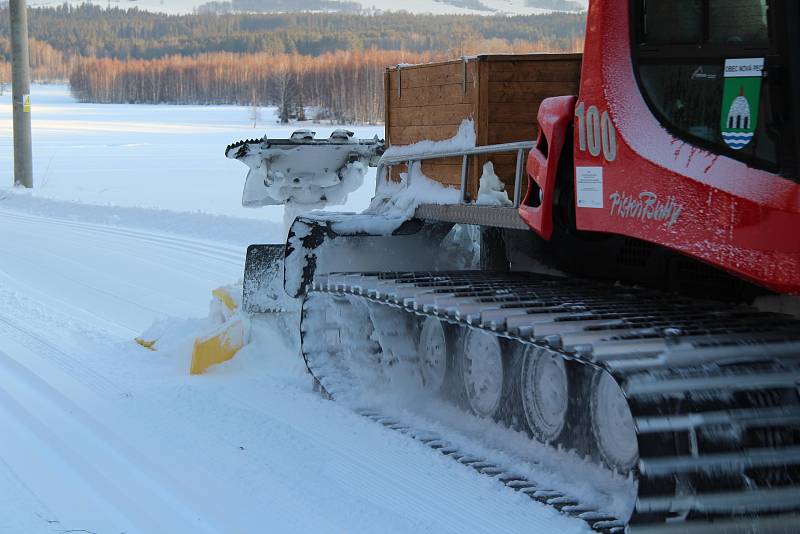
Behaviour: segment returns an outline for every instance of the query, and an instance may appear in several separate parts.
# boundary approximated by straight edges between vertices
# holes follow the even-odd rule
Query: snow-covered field
[[[279,222],[283,214],[279,207],[254,210],[241,208],[241,191],[247,168],[239,162],[224,158],[225,145],[244,138],[287,137],[297,128],[311,128],[321,137],[328,137],[336,126],[307,123],[284,126],[276,124],[273,108],[260,108],[261,118],[254,129],[251,108],[230,106],[113,105],[77,104],[64,86],[39,86],[33,88],[34,197],[93,204],[170,210],[185,213],[197,212]],[[10,183],[12,167],[10,90],[0,98],[0,183]],[[355,195],[343,209],[360,210],[368,205],[373,190],[367,188]],[[358,137],[383,136],[383,126],[351,127]]]
[[[263,128],[253,131],[247,108],[101,105],[78,105],[70,99],[65,87],[33,87],[34,114],[35,188],[32,192],[11,188],[11,129],[9,95],[2,96],[0,142],[0,437],[0,534],[26,534],[68,532],[120,533],[403,532],[487,532],[577,533],[588,530],[582,522],[564,517],[398,433],[391,431],[315,394],[296,353],[288,347],[278,329],[264,331],[232,361],[190,378],[186,350],[149,351],[134,343],[132,338],[163,317],[205,317],[211,288],[240,278],[245,245],[279,237],[280,211],[241,209],[239,200],[246,167],[223,157],[223,147],[234,139],[263,135]],[[351,206],[364,207],[375,185],[366,183]],[[381,133],[381,127],[356,128],[361,136]],[[272,125],[269,133],[290,132]]]

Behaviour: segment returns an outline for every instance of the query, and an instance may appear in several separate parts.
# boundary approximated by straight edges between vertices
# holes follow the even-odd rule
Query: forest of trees
[[[429,61],[432,57],[427,54],[401,54],[389,51],[370,50],[363,52],[334,52],[315,57],[293,55],[212,53],[193,57],[176,56],[154,60],[118,60],[105,58],[81,61],[75,68],[70,80],[73,93],[81,100],[97,102],[166,102],[207,104],[230,103],[249,105],[273,104],[278,106],[283,119],[292,118],[303,106],[310,105],[320,110],[315,118],[343,122],[375,123],[383,119],[382,79],[384,66],[405,61],[416,62]]]
[[[491,41],[542,43],[565,47],[584,33],[585,15],[564,13],[529,16],[416,15],[404,13],[365,15],[326,13],[237,14],[225,15],[168,15],[132,9],[104,9],[98,6],[85,4],[79,7],[29,8],[29,32],[31,37],[49,44],[57,50],[86,57],[153,59],[175,55],[191,55],[213,52],[255,53],[259,52],[316,55],[336,51],[377,49],[451,53],[463,48],[464,44]],[[8,8],[0,8],[0,37],[8,37]]]
[[[200,13],[216,13],[220,14],[237,13],[264,13],[310,11],[344,12],[357,13],[364,11],[360,3],[351,1],[331,0],[303,0],[302,4],[292,0],[232,0],[226,1],[214,0],[200,5],[196,11]],[[572,0],[526,0],[526,5],[531,8],[550,9],[565,11],[580,11],[584,8],[579,3]],[[459,7],[477,11],[492,12],[497,10],[489,7],[479,0],[436,0],[436,1]]]
[[[317,107],[320,117],[338,121],[374,122],[383,119],[382,77],[385,66],[401,63],[414,63],[484,53],[564,52],[582,50],[585,14],[569,14],[505,17],[409,15],[405,14],[367,15],[312,13],[206,15],[167,15],[136,10],[104,9],[89,5],[70,7],[66,6],[29,9],[30,45],[33,78],[38,81],[69,81],[74,94],[82,101],[101,102],[172,103],[223,103],[253,105],[279,105],[285,118],[303,106]],[[0,83],[8,83],[10,54],[7,8],[0,8]]]

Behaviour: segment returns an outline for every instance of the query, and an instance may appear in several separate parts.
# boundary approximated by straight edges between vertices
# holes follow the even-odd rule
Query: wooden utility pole
[[[12,69],[12,93],[14,160],[14,182],[28,188],[32,188],[32,166],[30,80],[28,36],[26,5],[26,0],[10,0],[9,5],[11,33]]]

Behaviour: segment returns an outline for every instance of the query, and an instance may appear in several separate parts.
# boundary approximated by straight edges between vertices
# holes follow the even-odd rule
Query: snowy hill
[[[362,5],[363,9],[371,11],[404,11],[421,14],[480,14],[484,15],[499,14],[509,14],[516,15],[537,14],[555,11],[568,10],[571,3],[586,9],[589,0],[408,0],[399,4],[390,0],[353,0]],[[191,13],[208,0],[93,0],[87,3],[123,8],[136,7],[140,9],[177,14]],[[51,6],[57,3],[50,0],[33,0],[28,4],[32,7],[41,6]],[[77,5],[85,2],[81,0],[72,0],[68,3]],[[299,10],[303,10],[303,1],[296,3]]]

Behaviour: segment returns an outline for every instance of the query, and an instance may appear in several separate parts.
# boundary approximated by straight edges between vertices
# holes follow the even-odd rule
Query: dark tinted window
[[[687,45],[708,43],[738,43],[752,45],[767,45],[769,38],[767,30],[767,0],[643,0],[643,36],[646,43],[651,45],[680,44]]]
[[[673,129],[725,149],[729,148],[722,136],[721,119],[725,118],[731,128],[744,128],[743,118],[738,125],[734,117],[723,116],[723,66],[721,62],[710,62],[706,63],[690,62],[689,63],[643,64],[639,67],[643,87],[652,105]],[[770,108],[768,84],[763,79],[756,128],[753,136],[744,147],[735,149],[738,156],[777,164],[777,146],[772,134],[767,130],[768,120],[767,113]]]
[[[644,26],[646,37],[646,41],[650,44],[693,44],[700,43],[703,38],[703,0],[647,0],[645,4],[645,22]]]
[[[768,45],[769,39],[767,27],[767,0],[710,0],[709,15],[709,41],[713,43],[728,44]]]
[[[780,65],[780,57],[775,51],[769,31],[769,0],[634,0],[634,20],[637,25],[633,32],[639,41],[635,52],[641,88],[652,109],[664,125],[678,136],[757,166],[774,169],[780,164],[778,150],[779,132],[774,123],[775,97],[781,90],[780,81],[761,75],[761,65],[766,73]],[[725,76],[725,67],[738,60],[760,65],[749,78]]]

